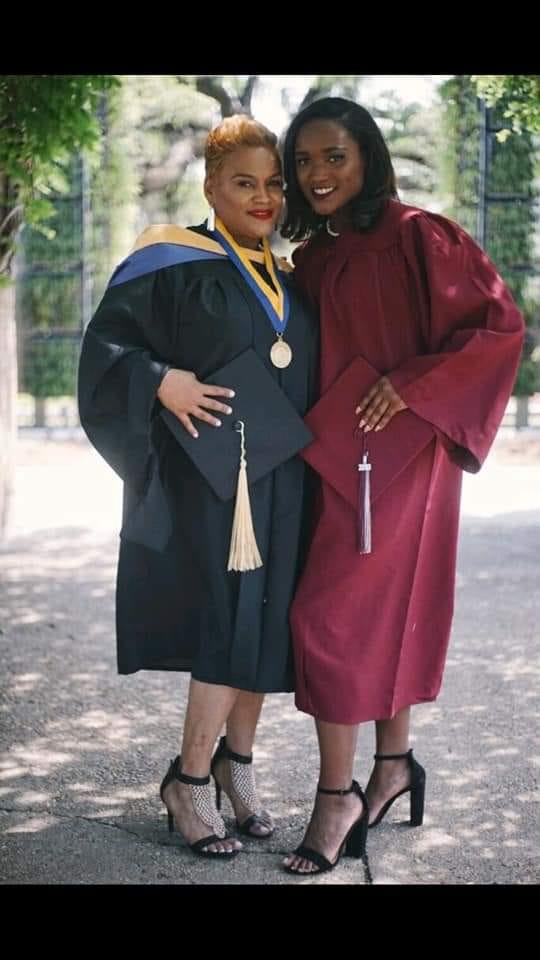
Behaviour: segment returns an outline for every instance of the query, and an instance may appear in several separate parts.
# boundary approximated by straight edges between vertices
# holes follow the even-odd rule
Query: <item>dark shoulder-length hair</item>
[[[298,134],[305,124],[316,119],[332,120],[340,123],[357,142],[365,162],[365,175],[362,189],[349,203],[352,227],[363,232],[374,226],[385,208],[389,198],[397,197],[395,175],[387,145],[378,126],[369,112],[361,106],[350,100],[338,97],[326,97],[311,103],[294,118],[287,132],[284,145],[284,170],[287,206],[286,217],[281,230],[282,236],[295,242],[308,239],[324,227],[325,219],[315,213],[301,191],[297,178],[295,153]]]

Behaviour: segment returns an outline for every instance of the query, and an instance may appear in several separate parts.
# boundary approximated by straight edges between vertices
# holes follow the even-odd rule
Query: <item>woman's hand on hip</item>
[[[358,428],[363,428],[365,433],[371,430],[381,431],[390,421],[395,414],[408,408],[406,404],[395,390],[388,378],[383,376],[364,397],[354,412],[361,415]]]
[[[198,433],[191,420],[192,415],[216,427],[221,426],[221,420],[206,411],[211,410],[228,415],[232,413],[232,408],[214,398],[222,397],[227,398],[235,397],[234,391],[227,388],[203,383],[199,381],[193,372],[172,368],[165,375],[157,392],[157,396],[161,403],[178,418],[188,432],[194,437],[198,437]]]

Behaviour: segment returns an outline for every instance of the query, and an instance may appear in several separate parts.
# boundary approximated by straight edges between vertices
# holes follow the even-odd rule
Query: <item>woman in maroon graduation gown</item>
[[[376,720],[376,762],[366,789],[370,827],[378,823],[396,796],[411,791],[411,825],[422,823],[425,773],[408,748],[410,705],[434,700],[439,693],[451,626],[462,469],[476,473],[487,455],[509,398],[520,357],[524,324],[515,303],[486,255],[460,227],[447,218],[398,202],[389,150],[369,112],[348,100],[327,97],[310,105],[293,120],[284,145],[288,211],[282,234],[294,241],[307,240],[294,254],[296,280],[319,309],[321,328],[321,396],[360,355],[381,374],[374,388],[349,400],[359,428],[368,443],[406,408],[433,427],[433,439],[380,496],[372,509],[372,553],[358,554],[354,508],[322,478],[320,513],[310,553],[291,612],[295,650],[297,707],[315,717],[321,754],[319,788],[311,821],[302,846],[284,861],[291,872],[320,872],[334,866],[366,815],[357,789],[350,788],[358,723]]]

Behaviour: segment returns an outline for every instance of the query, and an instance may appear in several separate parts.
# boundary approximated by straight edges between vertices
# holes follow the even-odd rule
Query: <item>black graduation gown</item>
[[[286,370],[275,369],[268,356],[276,335],[266,313],[232,261],[201,260],[158,269],[107,290],[84,335],[79,368],[79,404],[81,423],[91,442],[124,481],[124,501],[116,595],[118,673],[125,674],[144,669],[190,671],[194,679],[257,692],[291,691],[295,688],[288,616],[289,608],[305,554],[312,480],[302,459],[296,455],[250,487],[252,514],[263,567],[243,574],[226,571],[235,501],[221,502],[158,416],[161,406],[155,395],[168,366],[191,370],[202,380],[249,347],[255,350],[301,416],[314,403],[317,360],[317,326],[315,317],[296,289],[292,275],[279,274],[289,291],[291,310],[285,337],[293,349],[293,361]],[[207,236],[203,227],[194,231]]]

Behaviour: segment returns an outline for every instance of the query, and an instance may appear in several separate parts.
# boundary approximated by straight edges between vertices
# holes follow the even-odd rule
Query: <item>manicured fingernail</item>
[[[362,419],[359,423],[359,427],[361,428],[365,425],[365,421]]]
[[[222,425],[221,421],[220,421],[216,419],[214,422],[214,424],[216,427],[220,427]]]
[[[371,431],[372,427],[369,425],[367,425],[364,432],[368,432]]]
[[[232,408],[227,407],[225,411],[226,414],[231,414],[232,412]]]
[[[375,429],[376,432],[381,430],[382,428],[380,426],[376,426]]]
[[[228,396],[232,398],[233,397],[235,396],[235,391],[231,390],[230,390],[228,394]]]
[[[198,438],[199,434],[197,432],[193,432],[192,436],[195,438]]]

